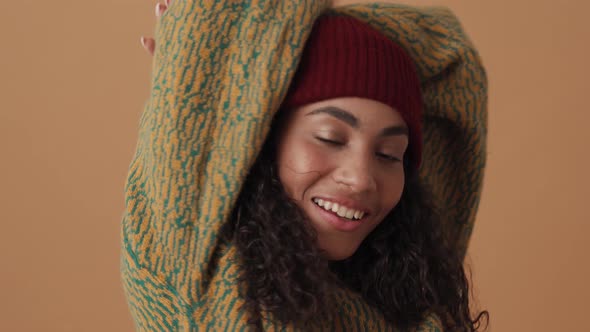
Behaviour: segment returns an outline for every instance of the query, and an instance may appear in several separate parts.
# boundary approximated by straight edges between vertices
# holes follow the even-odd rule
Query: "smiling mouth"
[[[368,214],[366,212],[345,207],[333,202],[322,200],[324,199],[313,198],[312,201],[315,205],[325,210],[325,211],[335,215],[347,221],[354,221],[358,222],[364,219]]]

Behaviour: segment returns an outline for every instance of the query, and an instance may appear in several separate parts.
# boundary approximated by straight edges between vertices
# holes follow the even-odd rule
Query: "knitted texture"
[[[307,41],[296,73],[282,107],[289,108],[338,97],[359,97],[379,101],[397,110],[405,121],[409,130],[409,140],[408,153],[411,162],[410,166],[412,173],[420,167],[422,140],[421,133],[422,101],[420,83],[413,60],[401,47],[375,29],[363,22],[347,16],[324,15],[316,21],[312,33]]]
[[[121,266],[123,286],[137,331],[248,331],[246,313],[240,308],[244,301],[238,296],[236,247],[231,243],[222,243],[218,235],[223,224],[227,222],[246,175],[269,132],[272,118],[286,95],[314,21],[323,13],[353,16],[373,26],[406,49],[416,64],[424,94],[424,151],[420,175],[432,185],[445,214],[446,229],[456,240],[456,249],[464,253],[479,202],[485,161],[487,81],[480,59],[454,15],[445,8],[418,8],[396,5],[357,5],[329,10],[329,1],[307,0],[281,1],[248,1],[178,0],[173,2],[157,23],[151,94],[140,119],[137,147],[129,168],[124,190],[126,207],[122,219],[122,243]],[[356,294],[343,289],[336,294],[335,320],[329,321],[318,316],[312,331],[395,331],[395,327],[387,325],[380,314]],[[283,326],[265,315],[264,329],[268,331],[293,331],[292,326]],[[418,331],[441,331],[439,322],[434,316],[426,318]]]
[[[449,9],[442,7],[411,7],[400,5],[375,4],[371,5],[356,5],[338,9],[338,14],[354,17],[369,24],[405,48],[416,64],[421,79],[424,105],[422,166],[419,173],[422,179],[431,186],[443,214],[445,230],[461,256],[465,256],[481,196],[487,154],[487,121],[488,85],[486,72],[478,52],[466,34],[457,18]]]

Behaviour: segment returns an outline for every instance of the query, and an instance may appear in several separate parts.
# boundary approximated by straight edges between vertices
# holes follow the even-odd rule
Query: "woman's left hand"
[[[154,38],[142,36],[141,37],[140,41],[144,48],[148,53],[149,54],[153,56],[155,47],[155,42]],[[172,0],[164,0],[164,3],[158,3],[155,8],[155,13],[156,17],[159,17],[166,11]]]

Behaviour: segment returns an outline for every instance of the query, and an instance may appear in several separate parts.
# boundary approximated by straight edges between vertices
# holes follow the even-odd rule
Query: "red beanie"
[[[288,108],[340,97],[360,97],[378,101],[390,106],[399,112],[408,126],[409,132],[409,143],[408,150],[412,171],[418,170],[421,162],[422,144],[421,124],[422,118],[422,98],[419,78],[416,71],[415,65],[409,55],[398,45],[365,23],[351,17],[341,16],[322,16],[315,23],[305,47],[296,73],[282,106]]]

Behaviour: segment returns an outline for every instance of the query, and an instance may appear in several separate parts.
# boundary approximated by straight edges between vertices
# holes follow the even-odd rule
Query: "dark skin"
[[[399,112],[387,105],[368,99],[347,97],[332,99],[306,105],[290,111],[278,138],[277,160],[280,180],[287,194],[294,199],[304,212],[318,235],[318,244],[329,260],[341,260],[351,256],[367,236],[399,202],[404,186],[404,166],[402,161],[408,144],[407,127]]]

